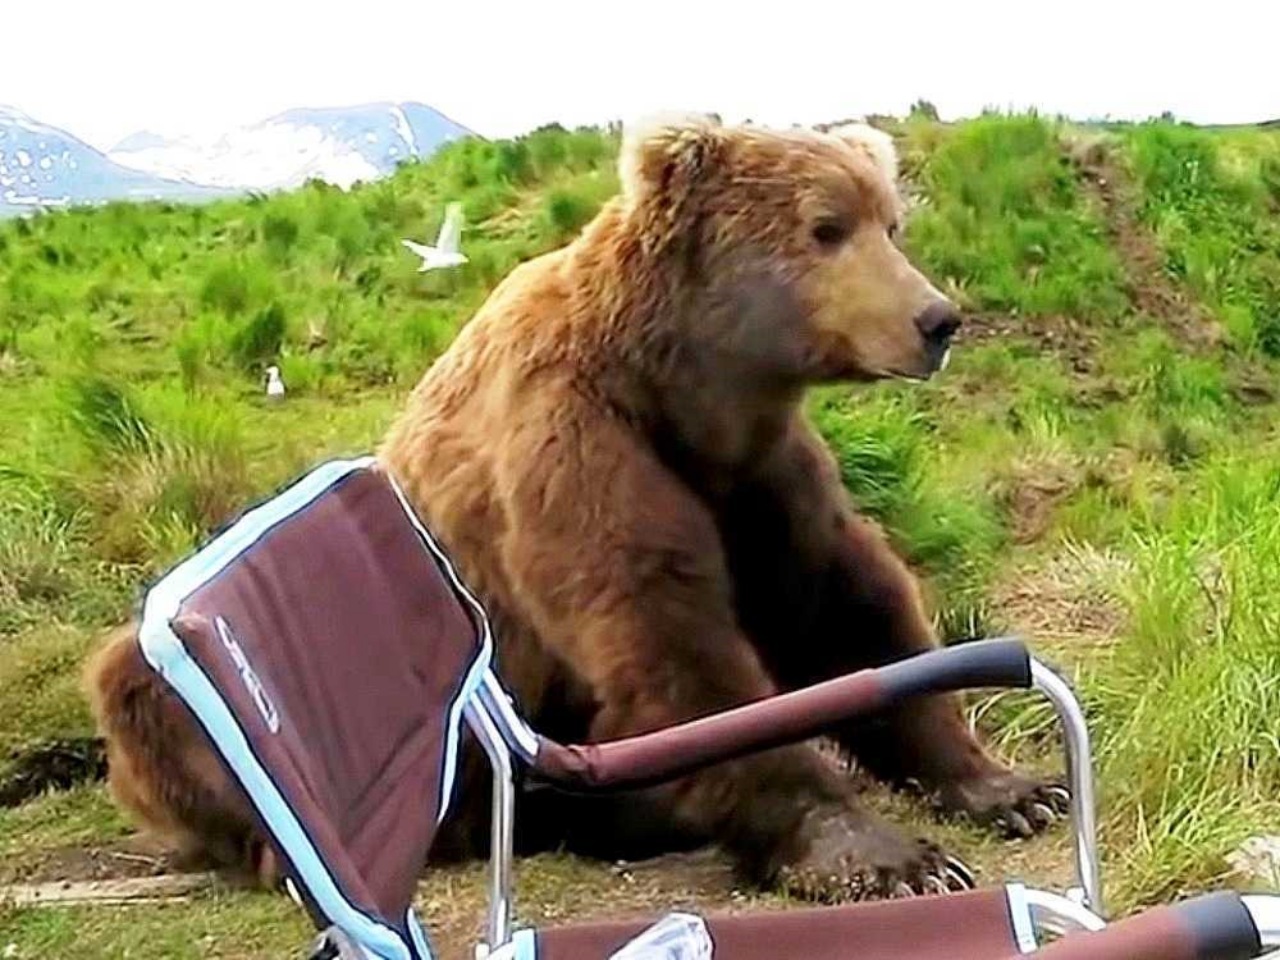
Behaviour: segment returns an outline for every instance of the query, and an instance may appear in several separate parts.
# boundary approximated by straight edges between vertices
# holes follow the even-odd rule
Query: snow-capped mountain
[[[0,215],[75,204],[120,199],[155,199],[188,200],[220,195],[223,191],[172,180],[120,166],[92,147],[63,130],[41,123],[13,108],[0,105]]]
[[[470,135],[470,131],[427,106],[416,103],[377,103],[350,107],[290,110],[255,124],[234,129],[212,139],[166,139],[149,132],[135,134],[114,147],[107,156],[118,164],[154,175],[236,189],[271,190],[296,187],[311,178],[321,179],[345,188],[358,181],[376,180],[405,159],[427,157],[446,142]]]

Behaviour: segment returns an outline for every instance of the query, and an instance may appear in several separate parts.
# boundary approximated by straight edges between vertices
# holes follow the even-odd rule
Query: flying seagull
[[[406,239],[401,244],[423,259],[418,272],[423,272],[433,269],[455,267],[467,262],[467,257],[459,251],[459,244],[462,227],[462,208],[460,203],[452,203],[447,207],[445,218],[434,246],[428,246]]]

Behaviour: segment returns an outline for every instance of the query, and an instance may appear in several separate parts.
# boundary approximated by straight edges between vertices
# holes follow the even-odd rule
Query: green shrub
[[[259,372],[279,357],[286,330],[286,319],[283,307],[276,301],[241,324],[232,337],[230,344],[231,353],[238,365],[246,371]]]
[[[232,318],[245,314],[253,307],[270,298],[274,285],[270,274],[262,263],[238,258],[227,258],[214,263],[205,274],[200,291],[200,302],[204,307],[220,311],[226,316]]]
[[[298,241],[301,230],[296,220],[286,212],[271,213],[264,217],[261,227],[262,241],[271,256],[278,261],[286,259]]]
[[[548,241],[555,244],[561,244],[572,238],[596,215],[608,195],[598,187],[588,182],[551,189],[547,194],[544,203],[544,214]]]
[[[931,274],[975,307],[1037,315],[1065,314],[1100,319],[1116,317],[1128,306],[1119,284],[1120,266],[1105,241],[1101,224],[1086,206],[1053,125],[1034,116],[989,116],[965,124],[949,133],[921,160],[917,186],[928,200],[908,220],[907,243]]]

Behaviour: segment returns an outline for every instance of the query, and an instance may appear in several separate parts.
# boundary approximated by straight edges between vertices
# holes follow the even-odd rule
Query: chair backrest
[[[368,459],[327,463],[241,518],[159,582],[148,594],[140,640],[145,655],[191,708],[246,794],[304,904],[320,926],[337,925],[380,957],[428,957],[430,952],[410,908],[417,880],[454,785],[463,707],[484,680],[493,647],[483,610],[458,579],[449,561],[414,514],[394,480]]]

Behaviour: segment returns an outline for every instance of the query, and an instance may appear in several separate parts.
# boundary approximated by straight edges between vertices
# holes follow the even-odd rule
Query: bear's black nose
[[[928,344],[935,346],[946,346],[951,338],[958,330],[962,324],[961,316],[954,306],[945,301],[938,301],[925,308],[915,319],[915,324]]]

